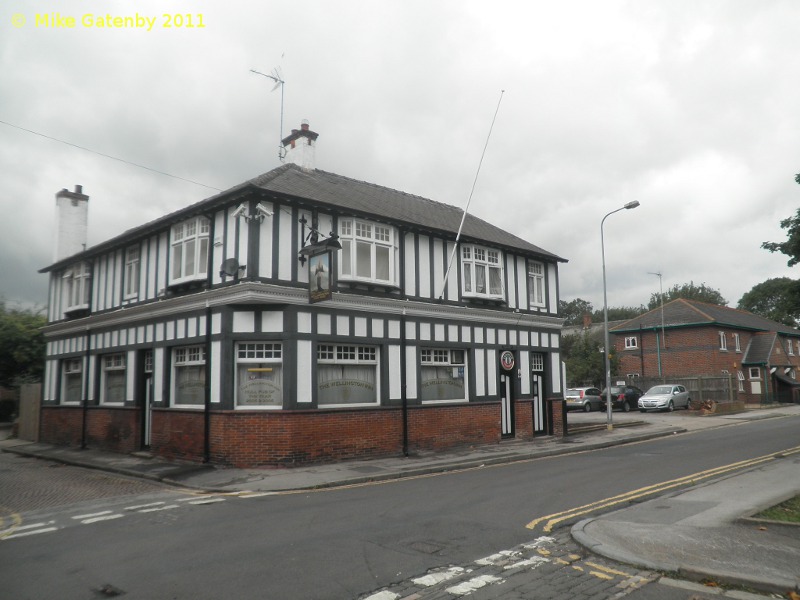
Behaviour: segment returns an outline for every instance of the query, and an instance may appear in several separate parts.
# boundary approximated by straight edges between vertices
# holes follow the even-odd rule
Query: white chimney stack
[[[82,193],[82,185],[76,185],[73,193],[64,188],[56,194],[57,219],[57,229],[54,252],[54,263],[85,250],[87,242],[88,204],[89,197]]]
[[[303,120],[301,126],[301,130],[293,129],[291,134],[281,141],[286,152],[285,157],[285,162],[296,164],[305,170],[315,170],[315,145],[318,134],[309,129],[309,124],[307,120]]]

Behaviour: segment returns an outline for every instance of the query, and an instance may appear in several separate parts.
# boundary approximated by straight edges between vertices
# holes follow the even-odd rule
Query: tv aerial
[[[280,67],[275,67],[270,74],[263,73],[254,69],[250,69],[250,72],[263,76],[275,82],[271,92],[273,92],[280,87],[281,91],[280,127],[279,151],[278,152],[279,159],[282,163],[286,154],[282,144],[283,136],[284,95],[284,86],[285,84]]]

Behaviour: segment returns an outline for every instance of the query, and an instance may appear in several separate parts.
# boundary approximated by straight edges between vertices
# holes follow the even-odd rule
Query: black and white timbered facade
[[[221,193],[84,250],[87,198],[81,189],[58,192],[59,228],[55,263],[43,270],[50,277],[46,372],[43,393],[41,440],[53,443],[101,447],[127,453],[145,447],[160,455],[236,465],[288,464],[394,454],[552,433],[554,415],[547,399],[561,395],[560,319],[557,314],[559,257],[468,214],[457,242],[461,209],[312,168],[316,134],[305,125],[286,138],[287,164]]]

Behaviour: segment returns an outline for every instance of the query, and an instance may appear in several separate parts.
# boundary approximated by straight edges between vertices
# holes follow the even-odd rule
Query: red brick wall
[[[501,416],[499,403],[473,403],[465,405],[448,405],[440,406],[430,405],[409,409],[409,447],[413,450],[437,450],[467,445],[481,445],[499,442],[501,436],[500,423]]]
[[[552,398],[547,400],[551,407],[553,422],[553,435],[557,437],[564,437],[567,432],[566,430],[565,409],[565,401],[561,398]]]
[[[43,406],[41,410],[40,442],[58,445],[81,446],[82,424],[82,407],[61,406],[57,407]]]
[[[153,409],[151,425],[151,442],[150,447],[152,452],[168,458],[173,458],[197,461],[203,460],[204,454],[204,415],[203,411],[187,410]]]
[[[515,403],[515,437],[518,439],[531,439],[533,436],[533,400],[517,400]]]
[[[138,450],[140,446],[140,413],[139,409],[123,408],[89,407],[86,411],[86,446],[122,453],[128,453]],[[82,442],[83,407],[77,406],[66,406],[52,407],[44,406],[41,411],[40,441],[44,443],[73,446],[80,446]]]

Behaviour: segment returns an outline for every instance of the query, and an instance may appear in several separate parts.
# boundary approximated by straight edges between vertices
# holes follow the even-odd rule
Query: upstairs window
[[[173,226],[171,233],[171,261],[170,284],[178,284],[199,279],[204,279],[207,275],[207,265],[210,225],[208,220],[204,217],[197,217]]]
[[[726,336],[724,332],[719,332],[719,338],[720,348],[718,348],[722,351],[727,351],[727,341]]]
[[[133,246],[126,249],[125,260],[125,279],[124,292],[125,298],[134,298],[138,295],[140,271],[140,251],[138,246]]]
[[[65,291],[67,298],[67,310],[82,309],[88,308],[89,304],[91,289],[91,271],[89,263],[85,262],[80,262],[64,274]]]
[[[638,347],[638,340],[636,336],[633,336],[629,337],[625,337],[625,348],[628,349],[634,349]]]
[[[499,251],[465,244],[462,249],[463,296],[467,297],[476,297],[503,300],[503,270]]]
[[[545,306],[544,289],[544,265],[541,263],[529,263],[528,268],[528,288],[529,302],[531,306]]]
[[[741,352],[741,345],[740,336],[737,332],[733,334],[735,345],[735,351],[737,352]]]
[[[792,342],[791,340],[787,340],[788,354],[793,356],[794,354]]]
[[[394,228],[386,225],[353,219],[341,219],[339,226],[340,231],[339,240],[342,246],[340,257],[340,279],[376,283],[387,285],[396,285],[395,264],[396,257],[395,240],[396,236]]]

